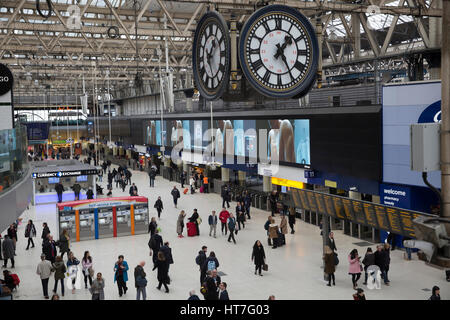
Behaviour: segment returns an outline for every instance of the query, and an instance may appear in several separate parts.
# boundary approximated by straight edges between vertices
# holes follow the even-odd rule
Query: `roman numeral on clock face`
[[[252,63],[252,65],[255,71],[259,70],[263,65],[263,61],[262,63],[261,59],[258,60]]]
[[[277,30],[281,30],[282,28],[282,19],[280,18],[275,18],[275,29]]]
[[[262,25],[264,28],[267,34],[268,33],[271,31],[271,30],[268,25],[267,22],[268,21],[264,21],[262,24]]]
[[[258,48],[256,49],[251,49],[249,50],[249,54],[259,54],[260,53],[260,49]]]
[[[306,56],[307,54],[307,50],[305,49],[301,49],[297,51],[298,53],[298,55]]]
[[[264,73],[263,81],[267,83],[268,83],[270,78],[271,72],[268,70],[267,69],[265,75]]]
[[[295,68],[298,69],[301,73],[305,67],[305,65],[299,61],[297,60],[295,64],[294,65]]]

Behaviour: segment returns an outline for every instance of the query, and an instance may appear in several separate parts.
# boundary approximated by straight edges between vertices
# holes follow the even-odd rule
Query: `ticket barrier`
[[[98,228],[96,229],[96,233],[95,238],[97,239],[113,237],[113,224],[114,226],[113,217],[113,209],[112,207],[109,207],[105,208],[99,208],[94,210],[98,210],[97,214],[98,218],[97,217],[98,223]]]
[[[59,215],[59,234],[61,234],[65,228],[68,232],[68,234],[71,240],[76,238],[76,230],[75,211],[73,210],[64,210],[66,211],[61,211]]]
[[[134,207],[134,233],[137,234],[146,234],[148,231],[149,218],[148,205],[147,203],[143,204],[135,204]]]
[[[77,237],[77,241],[84,240],[90,240],[95,239],[95,209],[82,209],[78,211],[77,225],[78,223]]]
[[[116,230],[116,234],[113,236],[120,236],[131,235],[131,206],[129,205],[125,205],[123,206],[119,206],[115,207],[116,223],[116,228],[113,228]]]

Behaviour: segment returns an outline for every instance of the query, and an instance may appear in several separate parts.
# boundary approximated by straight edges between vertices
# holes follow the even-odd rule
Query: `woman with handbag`
[[[97,278],[94,280],[90,289],[90,291],[92,295],[92,300],[103,300],[105,299],[104,292],[105,282],[103,278],[102,277],[102,273],[97,273]]]
[[[32,244],[32,248],[36,247],[35,246],[33,241],[33,237],[35,237],[37,232],[33,223],[32,220],[29,220],[25,231],[25,237],[28,238],[28,243],[26,249],[27,250],[29,250],[30,243]]]
[[[159,196],[154,205],[154,209],[155,207],[158,213],[158,219],[160,219],[160,215],[163,209],[163,204],[160,196]]]
[[[94,273],[92,259],[90,255],[89,251],[85,251],[84,254],[82,261],[82,272],[84,277],[85,289],[87,289],[87,281],[89,278],[89,283],[92,288],[92,280]]]
[[[327,286],[331,286],[331,280],[333,280],[333,285],[335,285],[335,274],[334,276],[335,270],[335,257],[333,252],[330,247],[327,244],[324,248],[324,254],[323,258],[324,262],[324,271],[328,276],[328,282]]]
[[[162,251],[158,252],[158,257],[154,266],[153,271],[158,268],[157,274],[157,278],[159,282],[157,289],[160,290],[163,284],[166,290],[165,293],[169,293],[169,289],[167,285],[170,283],[170,279],[168,275],[169,264],[164,255]]]
[[[360,262],[360,258],[362,258],[358,255],[358,251],[354,248],[350,253],[348,257],[349,265],[349,273],[352,277],[353,289],[355,289],[356,291],[357,286],[357,282],[360,278],[362,269],[363,269]]]
[[[265,261],[266,258],[263,246],[259,240],[257,240],[254,245],[253,248],[251,259],[255,264],[255,276],[257,273],[257,271],[259,271],[259,275],[262,276],[262,270],[263,266],[266,266]]]
[[[197,209],[194,209],[194,211],[191,217],[187,219],[190,221],[188,222],[195,223],[197,231],[197,236],[199,236],[199,224],[201,223],[201,219],[198,214]]]

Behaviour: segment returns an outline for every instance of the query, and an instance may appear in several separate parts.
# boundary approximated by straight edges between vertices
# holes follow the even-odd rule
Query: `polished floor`
[[[145,269],[148,281],[147,292],[147,299],[187,299],[190,290],[196,290],[199,296],[199,272],[194,260],[203,244],[208,246],[208,251],[215,251],[220,264],[219,271],[224,273],[221,280],[227,283],[230,299],[265,300],[271,295],[275,295],[277,299],[287,299],[350,300],[354,292],[348,270],[347,254],[355,247],[362,256],[367,248],[353,244],[361,241],[336,231],[335,235],[340,261],[336,273],[336,286],[328,287],[323,279],[322,260],[322,242],[319,227],[297,220],[295,234],[286,235],[286,246],[275,249],[267,246],[266,233],[263,227],[269,213],[252,207],[251,212],[252,219],[247,221],[245,229],[236,236],[237,244],[229,243],[218,229],[217,238],[208,237],[209,227],[206,220],[212,209],[220,212],[222,200],[218,194],[207,194],[181,195],[177,209],[174,208],[170,192],[175,184],[158,176],[155,183],[156,188],[149,188],[148,175],[144,172],[133,171],[132,181],[138,186],[139,195],[148,197],[152,216],[157,216],[153,205],[158,196],[162,197],[165,208],[158,223],[164,241],[169,241],[172,248],[174,263],[170,268],[171,283],[169,293],[157,290],[156,271],[151,271],[152,263],[148,247],[149,234],[78,242],[71,243],[71,248],[77,258],[81,260],[84,251],[89,250],[93,259],[95,272],[102,272],[106,282],[105,295],[106,299],[136,299],[133,271],[135,266],[141,261],[146,261]],[[440,286],[442,299],[450,299],[450,287],[445,280],[444,271],[427,265],[413,256],[413,261],[403,261],[403,251],[395,250],[391,254],[390,278],[391,282],[389,287],[382,285],[381,290],[368,290],[359,280],[359,286],[365,290],[366,298],[370,300],[382,299],[391,300],[396,299],[421,300],[428,299],[431,294],[430,289],[435,285]],[[19,226],[15,272],[22,280],[14,299],[43,300],[41,282],[36,273],[36,267],[40,260],[42,223],[47,222],[53,235],[56,229],[55,204],[32,207],[22,215],[24,224]],[[195,207],[204,221],[200,226],[200,236],[191,238],[177,238],[176,229],[176,220],[181,209],[186,211],[189,218]],[[121,253],[130,266],[127,294],[119,298],[117,286],[113,282],[113,265]],[[254,265],[250,259],[253,244],[258,239],[264,243],[269,271],[263,273],[263,278],[254,274]],[[26,240],[24,236],[24,226],[28,218],[34,220],[38,233],[35,248],[26,251]],[[90,299],[89,291],[83,287],[73,294],[66,288],[64,300],[79,300]],[[119,189],[113,189],[113,196],[129,195],[127,189],[124,194]],[[49,286],[53,288],[54,280],[52,275]],[[236,206],[233,202],[231,210]],[[106,186],[105,178],[102,185]]]

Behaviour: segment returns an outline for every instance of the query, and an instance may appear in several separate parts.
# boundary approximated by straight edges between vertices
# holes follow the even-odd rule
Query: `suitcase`
[[[191,222],[189,222],[186,224],[187,228],[188,237],[192,237],[197,235],[197,232],[195,223]]]
[[[183,192],[185,194],[187,194],[189,190],[188,188],[185,188]]]
[[[200,193],[203,193],[204,192],[204,188],[202,185],[200,188]]]

